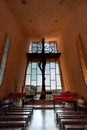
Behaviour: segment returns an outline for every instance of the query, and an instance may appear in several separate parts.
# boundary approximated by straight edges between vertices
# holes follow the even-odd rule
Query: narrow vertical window
[[[1,62],[0,67],[0,86],[2,83],[3,77],[6,64],[7,56],[10,43],[10,39],[9,36],[6,36],[5,44],[4,48]]]

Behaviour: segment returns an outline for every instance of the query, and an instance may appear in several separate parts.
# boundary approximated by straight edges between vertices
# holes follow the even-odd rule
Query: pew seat
[[[85,126],[86,125],[64,125],[64,130],[84,130]]]
[[[21,130],[26,130],[26,124],[27,126],[26,121],[0,121],[0,128],[18,128],[18,127],[23,129]]]
[[[19,116],[20,115],[17,116],[12,115],[8,116],[0,116],[0,121],[26,121],[27,125],[29,121],[29,119],[27,115],[21,116],[23,115]]]
[[[0,128],[0,130],[22,130],[22,128],[15,128],[11,127],[13,128],[10,127],[8,128]]]
[[[30,112],[2,112],[0,113],[1,117],[3,115],[28,115],[28,116],[30,120]]]
[[[59,115],[57,120],[57,124],[59,120],[60,123],[61,119],[83,119],[81,118],[87,119],[87,114],[80,115],[78,114],[70,115],[66,114],[68,115]]]
[[[79,125],[84,125],[82,124],[86,125],[87,123],[87,119],[61,119],[60,126],[62,129],[63,130],[64,129],[64,125],[76,125],[74,124]]]
[[[80,115],[84,115],[86,113],[79,111],[65,111],[61,112],[56,112],[56,119],[58,122],[58,116],[69,115],[78,115],[76,116]]]

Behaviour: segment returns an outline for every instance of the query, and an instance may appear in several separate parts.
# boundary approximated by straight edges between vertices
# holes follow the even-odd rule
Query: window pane
[[[30,85],[30,75],[27,75],[26,78],[25,84],[28,85]]]
[[[49,64],[47,62],[45,70],[45,74],[50,74]]]
[[[61,75],[56,75],[56,78],[57,86],[60,86],[61,85],[60,76]]]
[[[42,86],[37,86],[37,92],[41,92],[42,88]]]
[[[42,86],[42,75],[37,75],[37,86]]]
[[[51,53],[55,53],[55,44],[53,44],[51,43],[49,48]]]
[[[57,62],[56,65],[56,74],[59,74],[60,73],[59,68],[59,66]]]
[[[27,70],[27,74],[31,74],[31,64],[28,64]]]
[[[41,70],[40,69],[38,65],[37,67],[37,74],[42,74]]]
[[[48,91],[52,89],[50,87],[46,87],[47,92]]]
[[[45,53],[49,53],[49,44],[45,43]]]
[[[31,81],[31,85],[34,86],[36,86],[36,81]]]
[[[32,80],[36,80],[36,69],[32,69]]]
[[[32,68],[36,68],[37,64],[38,63],[32,63]]]
[[[55,69],[51,69],[51,80],[55,80]]]
[[[50,86],[50,75],[45,75],[45,84],[46,86]]]
[[[53,63],[50,63],[50,68],[55,68],[55,63],[51,62]]]
[[[32,47],[36,47],[37,49],[37,43],[32,43]]]
[[[38,44],[37,53],[41,53],[42,51],[42,44]]]
[[[52,90],[56,89],[56,82],[55,81],[51,81],[51,88]]]

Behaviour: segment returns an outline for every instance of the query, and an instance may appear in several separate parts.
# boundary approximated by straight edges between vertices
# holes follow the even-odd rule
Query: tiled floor
[[[59,130],[59,127],[56,123],[56,119],[55,110],[51,109],[47,110],[49,109],[37,109],[33,111],[33,113],[31,121],[29,125],[26,130]]]

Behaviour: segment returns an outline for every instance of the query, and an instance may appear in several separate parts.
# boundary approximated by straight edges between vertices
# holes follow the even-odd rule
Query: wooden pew
[[[11,116],[4,115],[6,116],[0,116],[0,121],[26,121],[27,125],[28,125],[29,120],[28,115],[22,115],[24,116],[20,115],[21,116],[17,115],[16,116],[12,115],[9,115]]]
[[[77,114],[73,114],[75,115],[71,114],[73,115],[69,114],[71,115],[68,114],[64,115],[58,115],[57,124],[59,120],[60,123],[61,119],[83,119],[81,118],[87,119],[87,114],[82,114],[84,115],[80,114],[82,115]]]
[[[16,109],[10,109],[3,111],[7,113],[10,112],[30,112],[30,117],[31,119],[32,111],[33,110],[28,110]]]
[[[0,128],[0,130],[22,130],[22,128],[12,128],[8,127],[10,128]]]
[[[17,127],[22,128],[22,130],[26,130],[26,121],[0,121],[0,128],[19,128]]]
[[[61,115],[61,116],[66,115],[82,115],[86,113],[79,111],[64,111],[62,112],[56,112],[56,119],[58,123],[58,116]]]
[[[12,108],[11,106],[10,110],[21,110],[19,111],[23,110],[26,111],[30,111],[32,115],[33,111],[33,108],[27,107],[15,106],[13,106]],[[9,110],[9,109],[8,109],[8,110]]]
[[[8,117],[13,116],[16,118],[18,117],[16,116],[27,116],[28,118],[27,125],[29,120],[30,122],[31,117],[30,112],[3,112],[5,113],[0,113],[0,116],[10,116]],[[25,119],[20,119],[23,120]]]
[[[28,117],[29,117],[31,113],[29,112],[0,112],[0,115],[28,115]]]
[[[85,126],[86,125],[64,125],[64,130],[84,130]]]
[[[76,125],[74,124],[79,125],[84,125],[82,124],[86,125],[87,123],[87,119],[61,119],[60,126],[61,129],[63,130],[64,129],[64,125]]]

